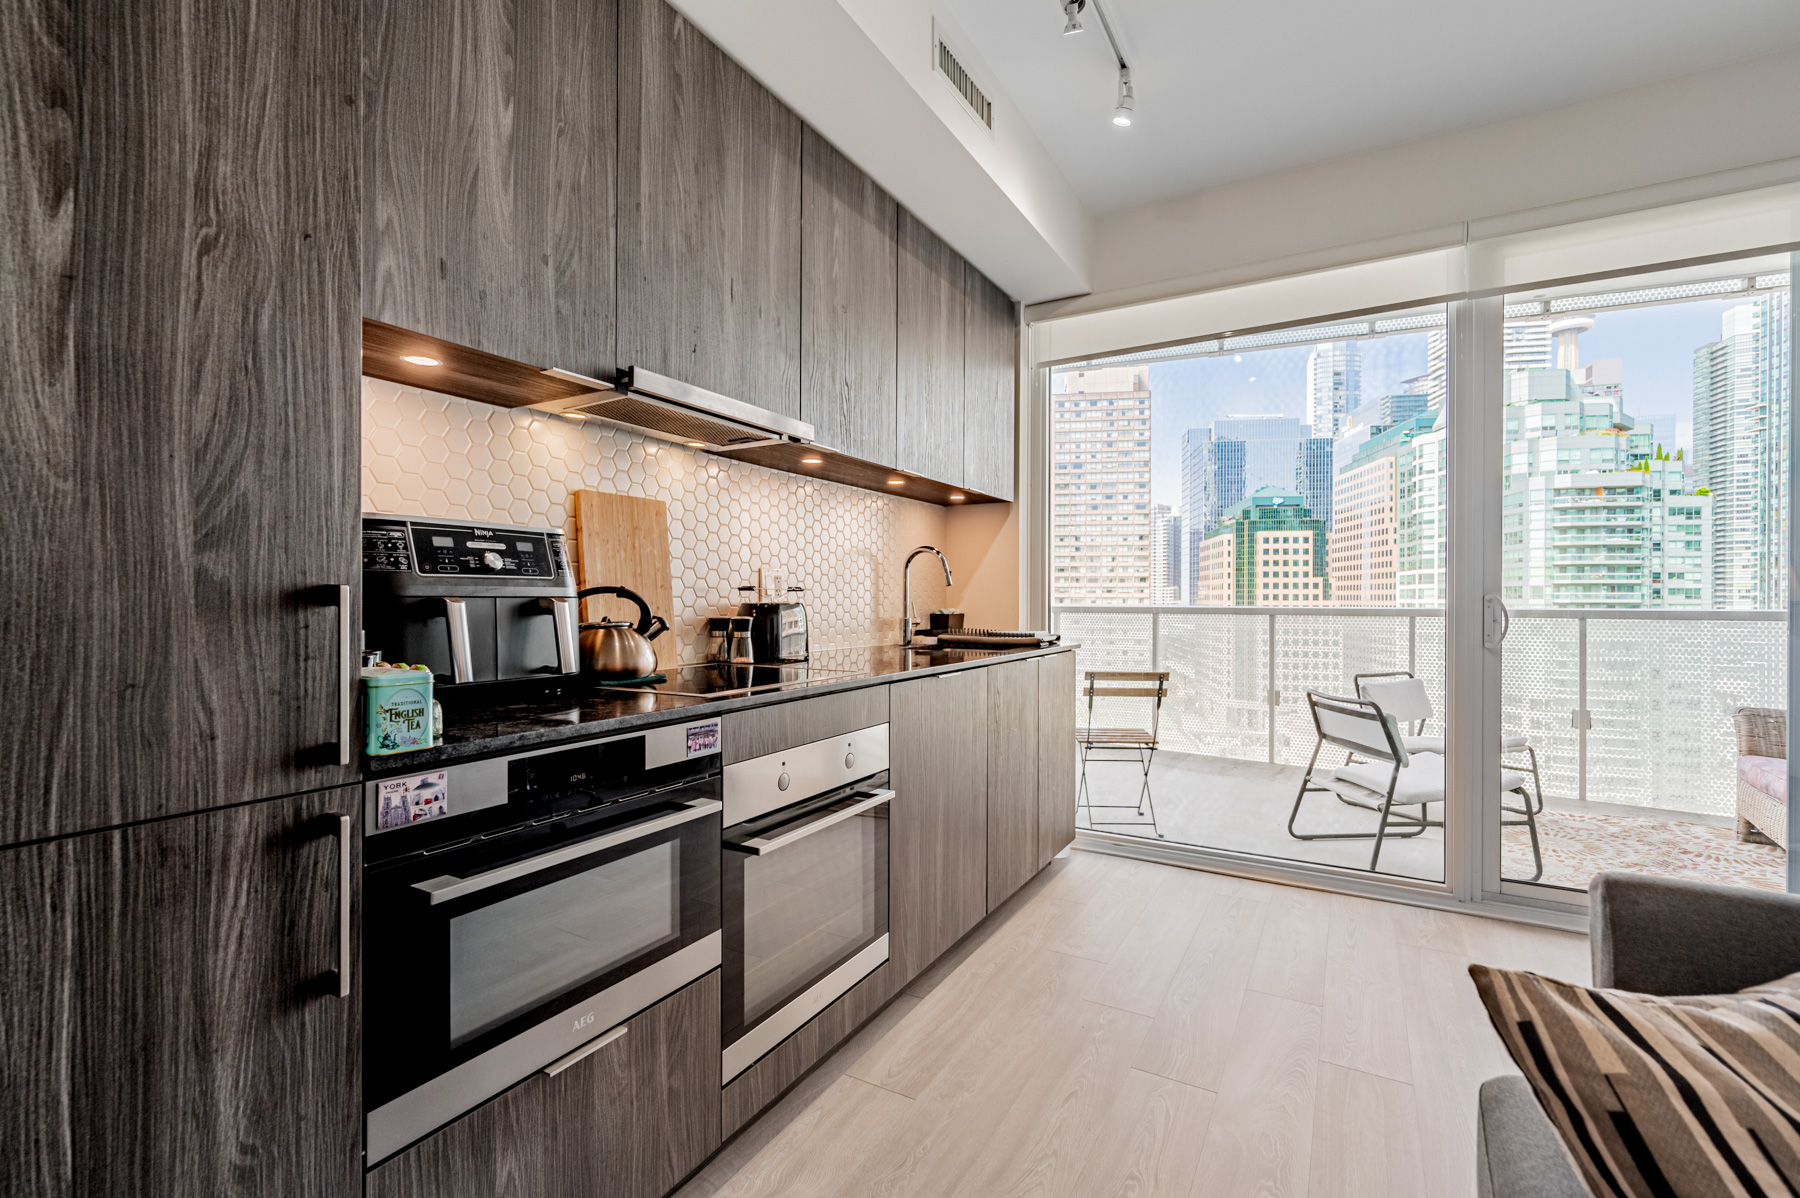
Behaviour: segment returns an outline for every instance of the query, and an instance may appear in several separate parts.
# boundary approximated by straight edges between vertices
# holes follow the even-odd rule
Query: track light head
[[[1068,35],[1079,33],[1083,31],[1084,27],[1078,19],[1078,15],[1085,6],[1085,0],[1064,0],[1063,6],[1066,18],[1063,34]]]
[[[1134,96],[1128,68],[1121,68],[1118,99],[1112,119],[1115,126],[1128,127],[1133,123],[1134,107]]]

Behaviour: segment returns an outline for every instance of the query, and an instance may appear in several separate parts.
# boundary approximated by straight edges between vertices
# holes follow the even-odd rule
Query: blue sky
[[[1180,507],[1180,447],[1182,432],[1231,414],[1280,414],[1305,418],[1306,364],[1310,346],[1150,364],[1152,398],[1152,500]],[[1743,299],[1688,303],[1597,314],[1595,328],[1581,338],[1583,362],[1615,357],[1622,359],[1626,411],[1641,418],[1675,416],[1679,430],[1674,445],[1685,449],[1692,446],[1692,351],[1719,337],[1722,313]],[[1368,340],[1362,346],[1363,398],[1388,394],[1399,381],[1426,372],[1428,340],[1423,333]]]

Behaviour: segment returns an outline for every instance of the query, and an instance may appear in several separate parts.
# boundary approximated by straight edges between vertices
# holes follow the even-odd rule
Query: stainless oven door
[[[372,1165],[720,965],[721,945],[718,880],[721,802],[714,798],[673,796],[590,826],[554,821],[407,861],[368,877],[365,921],[367,1158]]]
[[[879,780],[814,798],[726,829],[721,877],[724,921],[722,1081],[730,1081],[888,959],[888,857],[890,804],[896,796]]]

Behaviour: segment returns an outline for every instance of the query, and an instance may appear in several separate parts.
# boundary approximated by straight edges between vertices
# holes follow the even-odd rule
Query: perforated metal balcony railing
[[[1538,754],[1547,796],[1724,816],[1734,811],[1736,746],[1730,713],[1738,706],[1784,707],[1786,690],[1785,612],[1775,612],[1587,609],[1514,609],[1504,651],[1503,733],[1528,737]],[[1243,607],[1058,606],[1052,612],[1053,628],[1079,646],[1076,669],[1168,670],[1172,677],[1162,725],[1165,750],[1304,766],[1315,741],[1303,694],[1308,688],[1348,696],[1354,674],[1406,669],[1423,679],[1439,717],[1431,731],[1443,730],[1444,613],[1441,608],[1310,607],[1286,611]],[[1139,716],[1122,699],[1119,711],[1096,711],[1101,723]]]

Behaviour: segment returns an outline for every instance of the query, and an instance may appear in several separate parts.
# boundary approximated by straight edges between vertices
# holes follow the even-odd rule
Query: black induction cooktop
[[[687,696],[714,697],[796,689],[854,676],[858,671],[838,669],[825,669],[810,663],[743,665],[706,663],[668,668],[665,681],[634,686],[620,686],[615,690]]]

